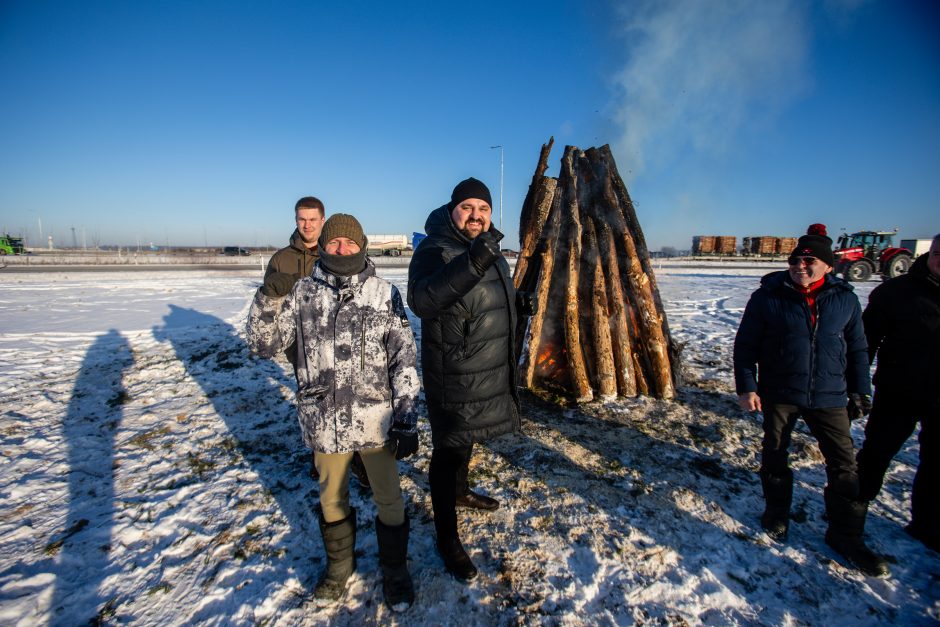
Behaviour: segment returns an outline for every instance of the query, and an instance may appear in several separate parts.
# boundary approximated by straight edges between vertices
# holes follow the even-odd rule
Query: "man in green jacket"
[[[314,264],[320,256],[317,242],[325,220],[325,206],[318,198],[308,196],[300,199],[295,205],[295,216],[296,228],[290,239],[290,245],[277,251],[271,258],[265,272],[265,278],[275,272],[290,274],[295,282],[301,278],[311,275]],[[288,349],[288,359],[294,364],[293,344]]]

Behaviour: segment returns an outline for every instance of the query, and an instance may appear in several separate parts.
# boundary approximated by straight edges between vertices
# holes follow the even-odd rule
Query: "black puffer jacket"
[[[748,302],[737,333],[734,346],[734,371],[737,393],[757,392],[763,403],[790,404],[808,408],[829,408],[846,406],[848,392],[871,394],[866,341],[862,325],[860,304],[850,284],[828,273],[822,288],[816,296],[817,314],[815,327],[811,321],[811,313],[805,298],[790,282],[786,271],[769,273],[761,279],[761,288],[754,292]]]
[[[446,204],[432,212],[425,225],[427,235],[415,252],[409,268],[408,303],[413,312],[422,319],[421,355],[424,385],[434,445],[449,447],[464,446],[519,429],[520,423],[516,384],[516,364],[513,352],[515,321],[515,292],[507,262],[502,256],[481,277],[469,261],[470,240],[457,230],[451,219],[449,208]],[[490,232],[499,240],[503,235],[491,227]]]
[[[940,353],[940,281],[930,273],[927,267],[927,255],[922,255],[913,264],[908,274],[890,280],[875,288],[870,295],[863,319],[871,360],[877,355],[878,361],[874,381],[879,390],[898,392],[918,399],[940,403],[940,368],[936,362]]]

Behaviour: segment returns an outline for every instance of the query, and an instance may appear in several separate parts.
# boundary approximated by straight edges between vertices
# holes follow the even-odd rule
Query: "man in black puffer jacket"
[[[934,551],[940,552],[940,369],[936,363],[940,352],[940,234],[933,239],[929,252],[916,260],[908,274],[889,280],[872,291],[863,318],[871,361],[877,352],[878,362],[874,380],[876,390],[873,408],[867,423],[865,441],[857,457],[861,499],[873,500],[882,487],[885,473],[892,460],[920,422],[920,462],[914,478],[911,496],[911,522],[905,530]]]
[[[477,572],[460,541],[457,529],[456,505],[485,509],[497,509],[497,501],[469,490],[467,475],[473,444],[520,428],[519,406],[515,382],[514,332],[516,319],[516,296],[508,265],[498,248],[502,234],[491,226],[491,195],[486,185],[472,177],[459,183],[453,191],[451,202],[431,212],[425,226],[427,235],[415,252],[409,268],[408,305],[422,320],[421,354],[424,386],[432,432],[433,448],[429,476],[438,547],[448,571],[461,581],[470,581]]]
[[[734,344],[734,372],[740,406],[747,411],[763,411],[762,464],[760,474],[767,506],[760,522],[770,536],[783,541],[788,532],[793,476],[788,464],[788,446],[797,420],[801,415],[818,442],[826,462],[827,482],[824,494],[829,524],[825,541],[864,573],[879,576],[889,574],[885,561],[868,549],[862,538],[868,503],[859,499],[859,484],[850,429],[850,411],[856,417],[869,413],[871,388],[868,371],[867,346],[861,320],[861,308],[850,284],[831,275],[834,258],[829,237],[814,234],[801,237],[788,260],[789,270],[767,274],[748,302]]]

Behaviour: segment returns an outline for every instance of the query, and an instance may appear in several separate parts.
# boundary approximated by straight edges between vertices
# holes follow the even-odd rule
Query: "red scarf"
[[[817,311],[816,299],[825,282],[825,276],[822,278],[806,287],[795,285],[797,289],[805,298],[811,313],[811,323],[814,328],[815,326],[817,315]]]

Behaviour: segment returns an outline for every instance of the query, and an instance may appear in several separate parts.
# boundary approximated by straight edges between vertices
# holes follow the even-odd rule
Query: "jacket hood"
[[[472,240],[468,238],[456,228],[451,218],[451,213],[449,205],[444,205],[431,212],[426,221],[425,227],[425,231],[429,237],[436,237],[448,239],[468,248]],[[491,222],[489,231],[498,242],[502,240],[504,236]]]
[[[293,233],[290,238],[290,247],[294,248],[301,252],[308,253],[308,252],[312,254],[316,251],[316,247],[311,249],[307,248],[300,234],[298,229],[295,228]]]
[[[788,271],[777,271],[767,274],[762,277],[760,284],[762,289],[766,289],[772,291],[784,288],[792,289],[796,292],[795,286],[790,279]],[[825,275],[825,282],[823,286],[823,290],[838,289],[842,289],[850,292],[854,292],[854,287],[849,283],[831,273]]]

